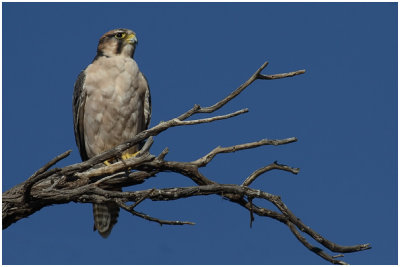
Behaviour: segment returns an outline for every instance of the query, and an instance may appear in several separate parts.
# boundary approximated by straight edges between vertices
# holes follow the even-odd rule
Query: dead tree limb
[[[84,162],[71,165],[61,168],[49,169],[55,164],[69,155],[71,150],[64,152],[47,163],[24,182],[3,193],[3,229],[45,207],[52,205],[72,202],[83,203],[101,203],[113,201],[121,208],[135,216],[161,224],[178,225],[193,225],[193,222],[159,219],[136,210],[139,204],[146,199],[154,201],[170,201],[197,196],[218,195],[249,210],[250,216],[250,227],[255,219],[254,215],[271,218],[287,225],[296,238],[307,248],[324,259],[335,264],[347,264],[335,258],[343,255],[330,255],[321,249],[310,244],[304,235],[306,235],[330,251],[341,253],[357,252],[371,248],[369,244],[363,244],[351,246],[341,246],[325,238],[306,225],[288,209],[279,196],[248,187],[263,174],[272,170],[279,170],[297,174],[300,169],[274,162],[255,171],[242,181],[242,185],[226,184],[221,184],[206,177],[199,170],[213,160],[216,155],[270,145],[277,146],[296,142],[297,138],[293,137],[277,140],[264,139],[259,141],[226,147],[216,147],[204,156],[190,162],[170,161],[164,160],[169,150],[165,148],[158,156],[152,155],[149,151],[154,141],[153,137],[173,127],[209,123],[219,120],[228,119],[249,112],[246,108],[228,114],[192,120],[186,120],[197,113],[213,113],[225,105],[238,95],[256,80],[268,80],[286,78],[305,73],[305,70],[269,75],[260,74],[269,63],[265,62],[248,80],[227,96],[213,105],[208,107],[197,105],[175,118],[168,120],[138,134],[131,140]],[[126,192],[112,191],[112,188],[120,188],[140,184],[162,172],[172,172],[180,174],[192,180],[196,186],[188,187],[165,188]],[[147,139],[146,143],[136,157],[125,160],[118,161],[109,166],[103,166],[103,161],[113,158],[120,158],[122,152]],[[271,203],[275,206],[276,210],[267,209],[254,204],[253,199],[261,199]],[[135,202],[131,206],[126,202]]]

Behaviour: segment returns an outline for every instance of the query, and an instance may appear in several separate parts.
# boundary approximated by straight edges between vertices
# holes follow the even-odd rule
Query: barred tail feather
[[[108,202],[110,203],[100,204],[93,204],[94,227],[94,232],[96,229],[103,238],[107,238],[111,232],[113,226],[117,223],[117,219],[119,214],[119,208],[117,204],[112,202]]]

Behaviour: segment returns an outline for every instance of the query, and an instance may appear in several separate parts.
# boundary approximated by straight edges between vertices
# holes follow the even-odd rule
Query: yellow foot
[[[128,159],[136,156],[139,152],[139,151],[132,154],[130,153],[126,153],[122,154],[122,158],[123,160],[127,160]]]
[[[103,162],[106,166],[108,166],[112,164],[107,160]]]

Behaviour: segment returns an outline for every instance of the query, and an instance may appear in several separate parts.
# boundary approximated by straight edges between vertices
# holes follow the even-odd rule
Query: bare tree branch
[[[299,173],[299,169],[298,168],[294,168],[284,165],[278,164],[275,160],[275,162],[257,170],[252,173],[242,184],[242,186],[248,186],[253,182],[255,181],[257,177],[258,177],[262,174],[271,170],[276,169],[282,170],[290,172],[294,174],[298,174]]]
[[[280,140],[270,140],[264,139],[257,142],[248,143],[229,147],[217,147],[210,152],[208,154],[197,160],[192,162],[194,164],[200,167],[206,166],[217,154],[224,153],[230,153],[241,150],[248,149],[256,148],[257,147],[267,145],[274,145],[274,146],[286,144],[294,142],[296,142],[298,138],[292,137]]]
[[[331,256],[326,253],[321,249],[317,247],[313,246],[300,234],[296,228],[293,223],[289,222],[287,224],[292,232],[299,241],[306,247],[310,250],[326,260],[334,264],[347,265],[347,263],[343,261],[335,260],[335,256]]]
[[[45,207],[52,205],[72,202],[83,203],[97,203],[114,202],[123,209],[133,215],[149,221],[171,225],[195,225],[192,222],[160,219],[135,210],[140,203],[147,199],[154,201],[168,201],[199,196],[217,195],[248,210],[250,214],[250,226],[251,228],[256,215],[261,218],[268,217],[286,225],[301,244],[317,255],[334,264],[347,264],[335,258],[343,257],[343,253],[332,257],[320,248],[311,245],[301,233],[303,233],[331,252],[346,253],[361,251],[371,248],[369,244],[362,244],[351,246],[345,246],[339,245],[325,238],[305,224],[287,208],[279,196],[248,187],[259,177],[272,170],[278,170],[297,174],[299,169],[274,162],[253,172],[241,185],[229,184],[221,184],[208,178],[201,173],[199,169],[207,166],[218,154],[235,152],[270,145],[276,146],[289,144],[298,140],[294,137],[283,139],[265,139],[254,142],[225,147],[218,146],[205,155],[195,160],[185,162],[164,160],[169,151],[167,147],[157,156],[151,154],[150,149],[154,141],[152,137],[157,135],[173,127],[215,122],[215,121],[229,119],[247,112],[247,108],[223,115],[209,117],[193,120],[187,120],[195,114],[215,112],[236,97],[256,80],[270,80],[291,77],[305,73],[305,70],[269,75],[260,74],[269,65],[266,61],[249,79],[223,99],[208,107],[197,105],[175,118],[168,120],[138,134],[131,140],[84,162],[60,168],[49,169],[55,164],[69,155],[71,151],[64,152],[47,163],[24,182],[3,193],[3,229]],[[118,188],[144,183],[147,179],[154,178],[158,173],[171,172],[180,174],[194,182],[196,186],[186,187],[164,188],[123,192],[111,190]],[[145,140],[146,142],[135,158],[124,160],[120,158],[123,151]],[[274,204],[276,211],[253,204],[254,198]],[[102,162],[111,159],[120,159],[107,167]]]
[[[268,75],[264,75],[260,74],[256,77],[259,79],[271,80],[275,79],[279,79],[283,78],[292,77],[297,75],[304,74],[305,72],[305,70],[300,70],[296,71],[287,73],[278,74]]]
[[[152,217],[146,214],[135,211],[134,209],[128,206],[121,201],[117,201],[117,204],[122,208],[132,214],[139,217],[149,221],[156,222],[162,225],[166,224],[167,225],[194,225],[196,224],[192,222],[180,221],[174,221],[164,220]],[[143,200],[145,199],[144,197]]]

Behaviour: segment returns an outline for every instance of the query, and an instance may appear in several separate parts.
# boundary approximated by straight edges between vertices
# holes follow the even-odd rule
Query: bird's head
[[[110,31],[106,33],[100,38],[97,50],[98,55],[111,56],[121,55],[129,57],[133,57],[134,52],[136,46],[138,42],[135,34],[132,30],[126,29],[115,29]]]

